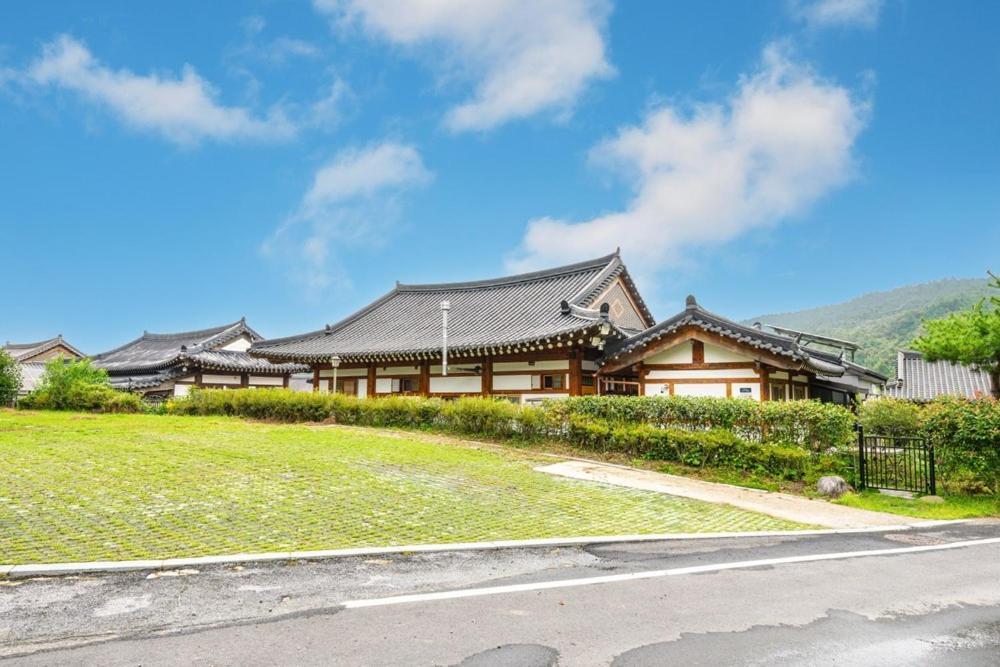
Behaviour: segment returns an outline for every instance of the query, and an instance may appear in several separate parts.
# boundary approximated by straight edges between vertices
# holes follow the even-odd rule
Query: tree
[[[0,348],[0,406],[6,406],[11,404],[18,394],[21,386],[22,377],[20,365],[4,350]]]
[[[994,397],[1000,398],[1000,295],[989,297],[989,306],[985,298],[970,309],[941,319],[924,322],[926,333],[915,341],[914,346],[930,361],[944,360],[967,365],[986,372],[991,379],[991,390]],[[990,272],[990,287],[1000,291],[1000,277]]]

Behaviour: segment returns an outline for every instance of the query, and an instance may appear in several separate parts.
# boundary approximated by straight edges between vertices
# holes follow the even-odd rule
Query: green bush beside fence
[[[120,413],[135,413],[144,411],[144,404],[140,397],[136,395],[117,391],[112,388],[106,371],[93,366],[89,360],[68,360],[58,356],[48,362],[37,388],[19,400],[18,407],[26,409],[61,410]]]
[[[942,397],[923,404],[887,398],[866,402],[860,411],[860,421],[866,433],[873,434],[923,437],[934,447],[937,476],[945,493],[989,493],[1000,494],[1000,401],[987,397],[970,400],[951,397]]]

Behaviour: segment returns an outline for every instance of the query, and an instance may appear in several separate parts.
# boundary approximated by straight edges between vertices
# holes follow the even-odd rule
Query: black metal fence
[[[868,435],[859,426],[858,433],[859,463],[859,489],[870,488],[936,495],[935,467],[933,446],[927,443],[925,439],[917,437]]]

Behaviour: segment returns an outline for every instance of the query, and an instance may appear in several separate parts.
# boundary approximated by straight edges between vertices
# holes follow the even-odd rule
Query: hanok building
[[[96,366],[106,369],[115,388],[142,394],[150,398],[186,395],[191,387],[234,388],[261,387],[288,387],[291,374],[307,371],[309,367],[293,363],[274,363],[248,354],[247,350],[255,343],[263,341],[263,337],[251,328],[242,319],[234,323],[212,328],[181,333],[159,334],[144,332],[142,336],[124,345],[93,357]]]
[[[815,399],[847,405],[870,394],[880,392],[887,378],[852,361],[857,345],[846,341],[775,327],[766,332],[762,325],[746,326],[710,312],[701,307],[693,296],[688,296],[685,310],[649,329],[608,347],[600,362],[599,374],[611,393],[724,397],[742,397],[757,400],[794,400]],[[817,344],[826,347],[840,347],[838,352],[817,348]]]
[[[595,376],[605,343],[625,339],[655,323],[617,253],[594,260],[554,269],[483,281],[421,285],[397,284],[392,291],[342,321],[311,333],[254,343],[250,353],[277,362],[291,361],[311,364],[314,374],[314,389],[367,396],[422,395],[449,397],[468,395],[494,395],[525,402],[596,392]],[[442,365],[442,302],[449,304],[447,333],[448,359],[447,374]],[[335,356],[340,367],[332,368]]]
[[[898,350],[897,354],[896,369],[897,379],[888,384],[886,394],[891,397],[915,401],[929,401],[939,396],[956,396],[966,398],[977,398],[991,395],[991,381],[988,373],[971,367],[942,360],[931,362],[927,361],[920,352],[911,350]]]
[[[16,343],[6,342],[2,347],[21,367],[22,382],[20,391],[22,395],[31,391],[36,387],[44,372],[45,363],[55,358],[82,359],[85,355],[75,347],[70,344],[59,333],[57,337],[33,343]]]
[[[735,396],[761,400],[790,400],[812,398],[843,403],[876,388],[886,378],[844,359],[845,354],[810,349],[800,339],[741,325],[703,310],[690,296],[685,311],[657,325],[617,253],[596,260],[548,270],[477,282],[397,286],[392,291],[346,319],[311,333],[254,343],[249,353],[277,362],[295,361],[312,366],[314,389],[365,396],[410,395],[440,396],[489,395],[527,403],[553,398],[590,394]],[[448,304],[447,342],[449,361],[446,375],[442,363],[442,303]]]

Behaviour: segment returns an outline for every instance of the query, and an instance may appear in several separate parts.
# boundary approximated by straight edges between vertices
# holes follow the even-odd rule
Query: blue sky
[[[692,291],[707,308],[737,318],[846,300],[861,293],[945,277],[979,277],[1000,264],[1000,45],[994,37],[1000,9],[995,3],[851,0],[664,3],[581,0],[460,2],[456,0],[263,0],[241,3],[178,2],[157,12],[132,2],[3,3],[0,13],[0,263],[5,272],[0,339],[31,340],[61,333],[90,353],[110,348],[142,332],[199,328],[246,317],[266,336],[289,335],[334,322],[401,282],[432,282],[489,277],[622,251],[656,317],[668,317]]]

